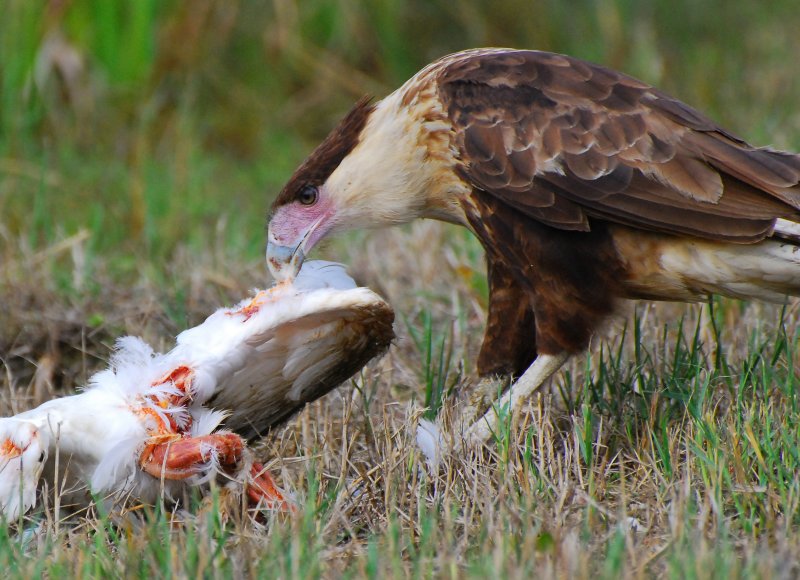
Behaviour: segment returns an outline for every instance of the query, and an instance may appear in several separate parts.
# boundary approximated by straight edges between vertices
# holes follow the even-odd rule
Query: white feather
[[[443,441],[440,428],[434,422],[424,419],[420,419],[417,428],[416,437],[417,445],[423,453],[426,459],[426,462],[431,472],[437,472],[442,456]]]
[[[745,299],[756,298],[767,301],[783,302],[788,294],[800,294],[800,246],[772,240],[765,240],[757,244],[715,244],[710,242],[696,241],[689,243],[681,240],[681,245],[666,246],[660,257],[662,267],[675,279],[684,280],[708,293],[716,293]]]
[[[780,218],[777,218],[774,228],[774,232],[796,241],[800,241],[800,223],[795,222]]]
[[[224,411],[208,409],[204,407],[193,407],[191,410],[194,421],[193,421],[190,432],[191,436],[196,437],[210,434],[217,429],[228,415],[229,411]]]
[[[142,449],[143,440],[138,437],[131,437],[119,441],[103,455],[91,474],[90,481],[91,489],[98,493],[127,491],[131,483],[138,474],[137,456]]]
[[[8,441],[8,455],[0,455],[0,512],[12,519],[35,505],[37,484],[47,457],[59,453],[61,467],[68,465],[71,478],[67,483],[78,499],[88,485],[93,492],[115,496],[130,494],[149,500],[185,485],[199,485],[214,476],[220,467],[215,447],[201,447],[204,463],[192,466],[200,473],[182,482],[166,482],[166,490],[161,489],[162,482],[139,469],[139,456],[152,436],[177,423],[179,433],[194,437],[214,433],[226,417],[236,418],[242,427],[258,422],[263,407],[272,414],[287,402],[284,393],[295,393],[298,399],[304,390],[323,381],[326,373],[350,353],[344,346],[355,343],[368,344],[372,337],[359,323],[364,312],[379,306],[390,312],[387,305],[371,291],[357,287],[341,265],[328,262],[307,262],[293,285],[279,285],[233,307],[219,309],[198,326],[180,333],[175,348],[165,354],[157,353],[139,337],[120,337],[106,369],[91,377],[85,390],[73,396],[52,400],[12,418],[0,419],[0,445]],[[211,399],[231,411],[210,409],[204,405]],[[174,373],[181,367],[188,367],[189,373]],[[64,473],[52,475],[62,481]]]

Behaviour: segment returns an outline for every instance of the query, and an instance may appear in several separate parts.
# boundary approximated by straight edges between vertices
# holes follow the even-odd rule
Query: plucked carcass
[[[87,503],[88,491],[108,500],[131,497],[150,502],[162,494],[174,495],[185,485],[200,485],[214,478],[231,483],[247,495],[252,505],[274,509],[291,509],[291,501],[248,450],[247,441],[265,433],[360,370],[371,359],[385,350],[393,338],[393,312],[389,305],[369,289],[357,287],[341,265],[325,262],[309,262],[294,282],[277,284],[230,308],[221,308],[199,325],[178,335],[176,346],[166,354],[159,354],[138,337],[120,338],[107,368],[91,377],[86,389],[78,394],[49,401],[32,410],[0,420],[0,510],[7,519],[15,519],[36,504],[38,483],[44,474],[53,490],[57,486],[63,505]]]

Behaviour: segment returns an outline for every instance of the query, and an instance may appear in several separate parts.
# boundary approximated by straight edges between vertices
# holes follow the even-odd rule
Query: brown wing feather
[[[637,80],[605,68],[565,56],[538,51],[481,51],[444,62],[437,79],[440,97],[456,130],[456,142],[462,152],[462,173],[469,182],[541,222],[563,229],[586,230],[591,216],[657,231],[742,242],[753,242],[769,234],[777,217],[797,220],[800,215],[800,156],[751,147],[690,107]]]

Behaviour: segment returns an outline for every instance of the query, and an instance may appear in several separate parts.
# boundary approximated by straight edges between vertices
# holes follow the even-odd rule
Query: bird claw
[[[244,448],[244,443],[240,436],[231,433],[221,432],[197,437],[185,437],[177,435],[158,436],[151,438],[140,455],[139,462],[143,470],[154,477],[172,480],[182,480],[208,471],[213,467],[220,467],[223,471],[230,472],[234,470],[241,460]]]
[[[234,475],[240,468],[244,458],[245,442],[240,436],[229,432],[220,432],[212,434],[194,437],[183,437],[179,435],[156,436],[152,438],[140,455],[139,464],[145,472],[154,477],[172,480],[183,480],[218,470],[229,475]],[[278,511],[295,512],[297,508],[277,486],[269,473],[262,464],[256,462],[250,467],[245,483],[245,492],[251,505],[255,507]]]
[[[297,507],[276,485],[272,477],[262,464],[254,462],[251,467],[250,472],[246,486],[246,492],[251,505],[260,508],[264,508],[270,510],[294,513],[297,511]]]

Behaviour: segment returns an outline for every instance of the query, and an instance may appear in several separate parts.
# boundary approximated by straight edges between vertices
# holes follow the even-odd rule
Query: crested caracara
[[[632,77],[567,56],[529,50],[479,49],[453,54],[431,64],[377,104],[362,99],[291,177],[272,205],[267,248],[268,265],[277,279],[294,277],[307,253],[322,237],[351,228],[378,228],[428,217],[465,226],[477,236],[486,252],[490,293],[487,326],[477,365],[480,374],[510,374],[520,377],[500,401],[513,407],[554,373],[570,355],[585,349],[593,332],[623,299],[697,301],[715,293],[733,297],[778,300],[800,292],[800,156],[752,146],[687,105]],[[497,416],[491,412],[473,427],[472,436],[479,439],[488,435]]]

